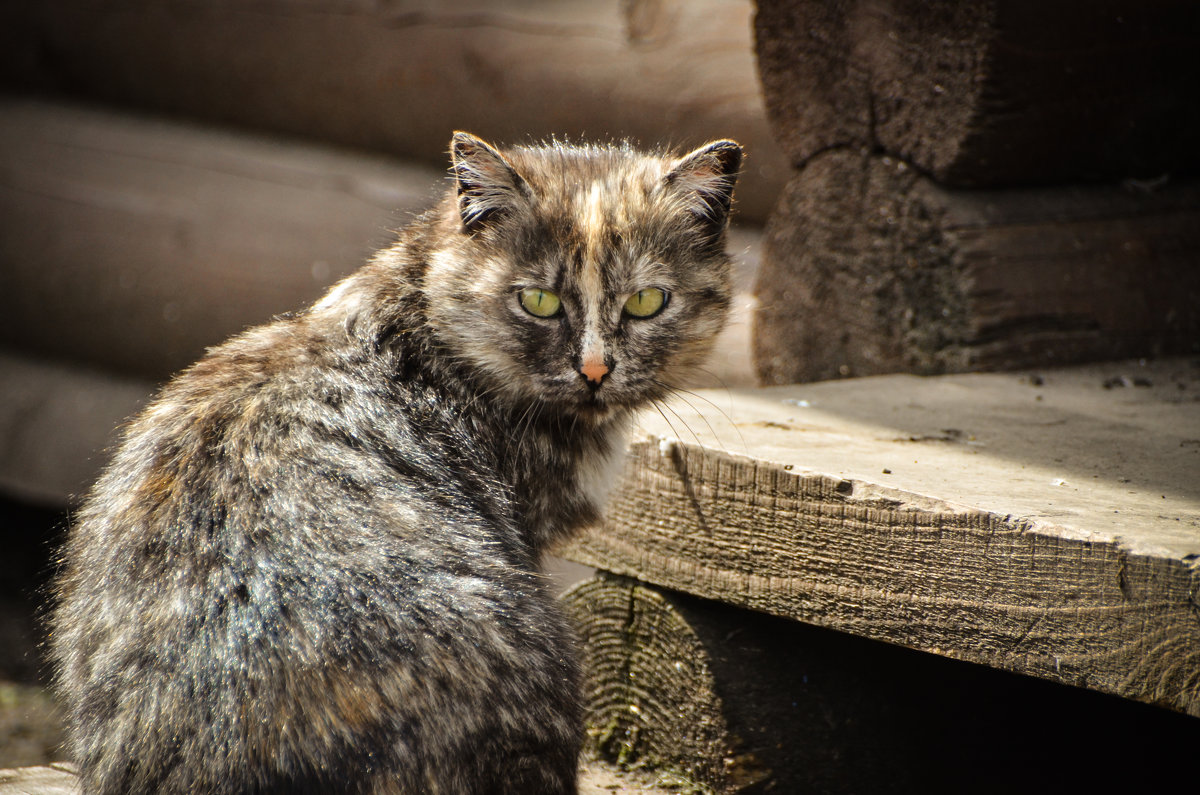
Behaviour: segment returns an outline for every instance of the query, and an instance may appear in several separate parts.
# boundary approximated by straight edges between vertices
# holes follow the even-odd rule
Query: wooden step
[[[1200,366],[1190,360],[1170,359],[1009,374],[978,374],[934,377],[888,376],[787,387],[688,393],[659,413],[646,413],[620,487],[602,525],[562,550],[565,557],[617,574],[714,600],[943,656],[1122,696],[1200,717],[1200,636],[1195,596],[1200,586]]]

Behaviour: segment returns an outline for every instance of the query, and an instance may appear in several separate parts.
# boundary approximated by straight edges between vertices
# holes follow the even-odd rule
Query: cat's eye
[[[638,291],[629,297],[624,306],[625,312],[635,318],[648,318],[658,314],[667,304],[667,294],[663,289],[651,287]]]
[[[561,310],[561,301],[555,293],[539,288],[529,287],[519,290],[518,297],[522,308],[530,314],[540,318],[549,318],[558,314]]]

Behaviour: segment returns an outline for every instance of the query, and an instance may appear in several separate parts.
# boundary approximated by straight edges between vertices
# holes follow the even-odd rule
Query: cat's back
[[[302,318],[287,318],[234,338],[176,377],[128,427],[110,465],[79,512],[64,552],[52,641],[59,666],[59,688],[71,710],[85,782],[108,782],[110,791],[217,791],[246,774],[277,783],[260,791],[304,792],[362,780],[379,748],[394,748],[404,764],[390,764],[397,785],[440,757],[460,754],[462,749],[402,748],[394,740],[397,730],[425,734],[423,712],[452,727],[461,704],[496,702],[497,711],[528,696],[487,675],[512,665],[502,647],[478,633],[502,606],[521,599],[529,614],[513,619],[503,646],[515,646],[523,636],[534,649],[567,631],[554,611],[541,609],[540,584],[498,541],[511,525],[504,492],[486,474],[489,455],[459,430],[462,406],[420,378],[388,378],[399,364],[331,340]],[[221,757],[198,761],[188,748],[223,748]],[[455,697],[438,692],[437,677],[458,683]],[[560,670],[560,682],[573,682],[570,667]]]

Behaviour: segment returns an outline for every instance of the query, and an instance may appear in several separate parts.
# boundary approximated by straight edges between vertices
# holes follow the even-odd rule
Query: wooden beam
[[[134,415],[152,397],[155,382],[15,355],[0,349],[0,492],[27,502],[59,508],[77,504],[107,459],[106,447],[113,442],[117,426]]]
[[[0,103],[0,344],[19,350],[157,379],[196,360],[206,348],[247,327],[312,302],[335,280],[359,266],[373,249],[386,244],[407,214],[422,210],[440,193],[442,176],[437,170],[327,149],[70,106],[9,99]]]
[[[756,367],[762,383],[774,384],[893,372],[937,373],[1053,366],[1094,360],[1200,351],[1200,180],[1172,182],[1149,192],[1115,185],[969,191],[946,189],[894,157],[838,149],[814,157],[789,183],[767,228],[756,294],[759,300],[754,333]]]
[[[703,391],[646,416],[614,502],[602,525],[562,551],[564,556],[605,570],[704,597],[923,651],[1110,693],[1200,716],[1200,627],[1196,604],[1200,575],[1200,369],[1184,359],[1054,370],[1037,375],[894,376],[755,390]]]
[[[100,5],[88,0],[9,0],[11,25],[1,30],[0,80],[52,88],[94,100],[121,103],[204,120],[242,125],[390,153],[443,168],[450,133],[458,128],[511,144],[552,135],[601,139],[630,137],[646,146],[698,144],[713,138],[736,137],[752,154],[738,190],[738,207],[748,217],[764,220],[782,184],[785,161],[767,126],[754,60],[750,0],[604,0],[528,0],[519,3],[344,0],[299,3],[262,0],[117,0]]]
[[[1200,13],[1191,3],[1118,0],[1032,4],[1018,0],[836,0],[759,0],[756,24],[758,61],[769,116],[780,143],[798,165],[833,147],[876,148],[903,159],[942,182],[960,186],[1021,185],[1179,175],[1200,170],[1200,152],[1191,133],[1200,123],[1200,60],[1194,56],[1200,37]]]

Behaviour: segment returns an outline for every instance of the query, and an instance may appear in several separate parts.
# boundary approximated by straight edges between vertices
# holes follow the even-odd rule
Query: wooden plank
[[[758,374],[763,383],[774,384],[893,372],[937,373],[1052,366],[1104,359],[1200,351],[1200,181],[1177,181],[1148,194],[1113,185],[968,191],[946,189],[895,158],[841,149],[815,157],[791,180],[766,230],[753,343]]]
[[[661,787],[654,775],[620,770],[597,760],[584,760],[580,768],[579,795],[610,795],[615,792],[629,793],[633,795],[666,795],[679,790],[666,781]],[[0,795],[74,795],[79,792],[77,779],[73,766],[63,763],[57,763],[52,765],[11,769],[0,769]]]
[[[0,795],[72,795],[78,792],[78,780],[71,766],[64,764],[56,764],[47,766],[8,769],[0,769]]]
[[[297,3],[268,0],[121,0],[100,4],[84,0],[8,0],[26,11],[9,10],[16,24],[0,33],[10,53],[10,81],[52,87],[80,96],[379,150],[442,167],[451,130],[466,129],[490,139],[513,143],[548,136],[636,139],[646,146],[667,143],[678,146],[726,137],[737,138],[753,154],[738,187],[738,206],[746,216],[764,220],[782,184],[785,161],[767,126],[754,62],[750,0],[571,0],[524,0],[501,5],[485,0],[448,4],[426,0],[323,0]]]
[[[1098,690],[1200,716],[1200,629],[1196,602],[1200,571],[1200,368],[1183,359],[1054,370],[1037,375],[892,376],[767,389],[698,392],[658,414],[647,413],[614,502],[603,524],[562,551],[567,558],[670,588],[932,653]]]
[[[246,327],[311,302],[335,279],[357,267],[372,249],[387,242],[405,214],[425,208],[440,188],[440,172],[379,159],[97,111],[8,99],[0,105],[0,345],[156,378],[193,362],[209,346]]]
[[[1033,4],[1016,0],[963,0],[931,3],[907,0],[760,0],[756,20],[757,50],[767,109],[781,144],[798,165],[831,147],[874,148],[900,157],[944,183],[962,186],[1022,185],[1195,173],[1200,167],[1200,155],[1191,132],[1200,122],[1200,60],[1194,56],[1200,37],[1200,12],[1190,3],[1113,0]]]
[[[1200,740],[1200,720],[1114,697],[891,646],[606,575],[577,586],[563,598],[580,627],[587,678],[589,747],[615,764],[672,773],[682,786],[709,792],[792,792],[946,793],[963,791],[965,780],[971,792],[1183,792],[1195,784],[1192,770],[1171,761],[1191,758]],[[1093,759],[1098,736],[1123,759],[1140,762],[1111,764]]]

